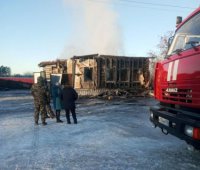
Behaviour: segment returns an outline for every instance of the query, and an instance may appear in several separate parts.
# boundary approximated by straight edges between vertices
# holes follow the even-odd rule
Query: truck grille
[[[162,98],[165,100],[178,102],[185,103],[192,103],[192,90],[190,89],[185,89],[169,88],[163,88],[162,91]]]

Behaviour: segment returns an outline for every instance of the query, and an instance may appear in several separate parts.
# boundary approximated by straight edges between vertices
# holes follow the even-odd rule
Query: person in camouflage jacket
[[[37,83],[32,85],[31,89],[31,93],[34,99],[35,112],[34,113],[35,124],[38,125],[39,115],[40,112],[41,114],[41,120],[43,125],[44,125],[48,124],[45,122],[46,112],[47,97],[46,93],[46,89],[44,85],[44,81],[42,77],[38,77],[38,79]]]

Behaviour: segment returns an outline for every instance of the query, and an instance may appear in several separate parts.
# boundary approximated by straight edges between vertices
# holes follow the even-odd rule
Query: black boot
[[[43,127],[44,126],[48,124],[46,122],[42,122]]]
[[[57,119],[57,123],[63,123],[63,121],[59,119]]]
[[[64,121],[60,120],[60,111],[56,111],[56,119],[57,123],[62,123]]]

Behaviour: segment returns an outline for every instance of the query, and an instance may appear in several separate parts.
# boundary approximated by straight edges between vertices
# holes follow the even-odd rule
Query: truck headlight
[[[200,140],[200,128],[192,127],[193,126],[186,125],[184,129],[184,133],[188,136],[192,137],[193,139]]]
[[[192,137],[193,137],[193,127],[188,125],[186,125],[184,129],[185,136],[186,135]]]

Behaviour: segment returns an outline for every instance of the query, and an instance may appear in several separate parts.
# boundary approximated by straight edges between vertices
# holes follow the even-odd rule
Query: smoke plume
[[[74,55],[84,55],[96,53],[103,54],[122,55],[123,51],[122,41],[121,37],[121,33],[117,18],[117,14],[110,4],[112,0],[103,1],[93,0],[63,0],[66,6],[71,12],[71,16],[73,23],[69,24],[72,30],[71,37],[67,41],[66,46],[61,55],[61,58],[71,57]]]

